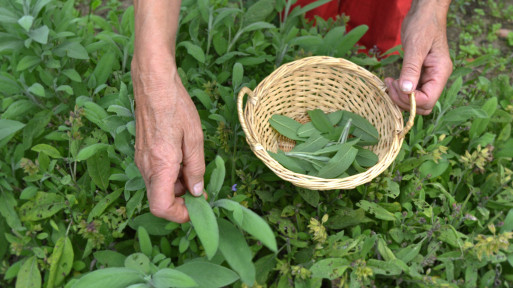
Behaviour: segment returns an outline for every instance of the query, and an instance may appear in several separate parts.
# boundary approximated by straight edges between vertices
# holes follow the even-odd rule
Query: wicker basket
[[[386,87],[380,79],[365,69],[347,60],[322,56],[315,56],[301,59],[281,66],[266,78],[252,91],[246,87],[242,88],[238,96],[238,110],[240,122],[252,151],[275,173],[281,178],[298,186],[314,190],[351,189],[368,182],[383,172],[393,162],[400,150],[404,136],[413,125],[415,114],[415,99],[413,93],[410,97],[412,107],[407,125],[403,128],[403,117],[399,109],[391,100],[385,91]],[[380,157],[378,163],[364,172],[340,179],[327,179],[296,173],[285,168],[268,154],[267,150],[275,152],[279,149],[287,151],[294,147],[295,142],[278,134],[269,124],[269,118],[275,114],[281,114],[295,119],[303,123],[310,121],[306,112],[318,108],[328,113],[339,110],[346,110],[359,114],[371,122],[378,130],[380,137],[379,143],[369,148]],[[242,100],[246,94],[249,98],[244,109]]]

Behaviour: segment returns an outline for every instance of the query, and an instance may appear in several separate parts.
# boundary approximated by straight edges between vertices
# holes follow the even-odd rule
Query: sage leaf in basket
[[[297,135],[300,137],[308,138],[315,134],[318,131],[314,126],[312,122],[307,122],[299,127],[297,131]]]
[[[341,120],[343,116],[344,112],[343,110],[337,110],[339,111],[332,112],[328,114],[327,115],[328,118],[333,126],[338,124]]]
[[[304,142],[297,145],[292,149],[292,151],[297,152],[314,152],[326,146],[330,141],[330,140],[322,136],[320,132],[316,131],[313,135]]]
[[[361,139],[360,144],[365,145],[374,145],[378,143],[379,138],[379,134],[377,130],[368,120],[361,116],[357,114],[348,111],[344,111],[344,115],[338,125],[344,127],[348,120],[351,119],[351,125],[355,127],[354,131],[352,132],[353,136]]]
[[[301,125],[300,123],[286,116],[282,115],[274,114],[269,120],[271,126],[278,132],[282,135],[290,139],[295,140],[301,140],[305,140],[297,135],[297,131]]]
[[[340,149],[335,155],[323,168],[319,170],[318,177],[327,178],[335,178],[340,175],[344,173],[351,165],[353,163],[358,152],[358,150],[348,143],[341,144]]]
[[[268,152],[269,155],[283,166],[289,170],[298,173],[305,174],[306,171],[304,169],[295,159],[291,157],[287,157],[282,151],[278,151],[278,153],[274,153],[269,151]]]
[[[312,110],[308,111],[311,121],[316,129],[323,133],[328,133],[332,131],[333,131],[334,127],[327,115],[320,109],[314,109],[316,110]]]
[[[358,164],[362,167],[371,167],[375,165],[379,160],[378,156],[373,152],[367,149],[365,149],[361,147],[355,147],[358,149],[358,153],[355,159]]]

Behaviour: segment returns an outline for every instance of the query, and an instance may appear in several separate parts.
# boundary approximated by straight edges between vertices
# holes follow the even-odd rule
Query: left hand
[[[417,114],[428,115],[432,110],[441,94],[452,71],[452,62],[450,58],[446,32],[446,19],[450,0],[414,0],[411,8],[403,22],[401,34],[404,52],[403,64],[399,79],[386,78],[385,82],[388,88],[391,99],[402,109],[409,110],[410,106],[409,94],[415,91]]]

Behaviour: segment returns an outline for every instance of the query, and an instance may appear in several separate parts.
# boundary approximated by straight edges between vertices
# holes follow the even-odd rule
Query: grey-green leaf
[[[96,143],[86,147],[80,150],[77,156],[77,161],[81,161],[85,160],[89,158],[99,151],[101,151],[107,149],[109,145],[107,144],[100,143]]]
[[[318,177],[325,178],[334,178],[342,174],[350,167],[354,160],[358,151],[358,150],[350,144],[346,143],[342,145],[340,149],[335,155],[318,173]]]
[[[50,259],[50,273],[48,279],[48,288],[59,286],[70,272],[73,266],[74,253],[71,241],[67,236],[65,237],[61,237],[56,243]]]
[[[282,151],[278,151],[278,153],[275,153],[268,151],[268,154],[279,163],[287,169],[294,172],[298,173],[303,174],[306,172],[302,166],[294,159],[285,155]]]
[[[199,261],[191,261],[175,268],[180,271],[188,275],[195,280],[199,287],[206,288],[215,288],[228,286],[239,279],[239,276],[233,271],[229,269],[219,265],[207,262]]]
[[[316,110],[312,110],[308,111],[308,115],[309,115],[314,127],[318,130],[323,133],[328,133],[332,131],[333,129],[333,125],[328,117],[323,111],[319,109],[314,109]]]
[[[86,160],[87,168],[88,173],[91,178],[96,186],[104,191],[106,191],[109,185],[110,169],[110,160],[107,151],[98,151],[93,155]],[[80,157],[80,151],[78,155]]]
[[[152,277],[154,286],[158,288],[179,287],[198,287],[196,281],[186,274],[180,271],[168,268],[164,268],[156,272]]]
[[[295,140],[303,140],[303,138],[299,137],[296,132],[299,128],[301,125],[300,123],[286,116],[282,115],[274,114],[269,120],[271,126],[282,135],[290,139]]]
[[[220,234],[220,240],[219,247],[220,251],[232,269],[236,271],[240,276],[243,282],[251,288],[255,282],[255,267],[252,261],[253,256],[251,250],[246,242],[245,238],[239,230],[229,222],[219,217],[218,222]]]
[[[363,142],[374,143],[372,144],[360,144],[365,145],[373,145],[377,143],[379,139],[379,134],[376,128],[365,118],[357,114],[348,111],[344,111],[344,114],[342,118],[341,122],[339,122],[339,126],[344,126],[350,118],[352,120],[351,125],[355,127],[353,134],[356,137],[360,138]]]
[[[273,232],[265,220],[263,219],[257,214],[251,210],[242,206],[241,207],[243,214],[243,222],[241,228],[256,238],[271,250],[271,251],[276,252],[277,250],[277,245],[275,237]]]
[[[312,122],[308,122],[306,123],[301,125],[296,132],[299,137],[306,138],[310,137],[316,133],[317,132],[319,132],[314,126]]]
[[[212,209],[204,197],[197,197],[187,194],[184,197],[186,206],[189,213],[190,219],[201,242],[205,250],[207,256],[210,260],[215,255],[219,245],[219,231],[215,215]]]
[[[20,217],[22,221],[37,221],[48,218],[61,210],[66,207],[65,201],[64,197],[60,195],[55,193],[37,192],[35,199],[34,199],[23,204],[20,208]]]
[[[2,119],[0,119],[0,141],[10,136],[18,131],[24,127],[25,127],[25,124],[14,120]]]
[[[228,199],[221,199],[214,202],[213,205],[219,207],[223,208],[227,210],[232,211],[234,220],[235,220],[238,225],[242,225],[243,221],[243,212],[241,207],[243,207],[238,202]]]
[[[316,133],[315,133],[303,143],[297,145],[291,150],[294,152],[314,152],[321,149],[326,146],[329,142],[329,140],[324,137],[319,133],[321,132],[316,131]]]
[[[358,153],[355,160],[360,166],[365,167],[371,167],[375,165],[379,160],[379,158],[375,153],[370,150],[363,148],[359,147],[355,147],[358,149]]]
[[[127,268],[122,268],[115,267],[111,268],[106,268],[94,271],[87,274],[83,276],[77,281],[73,284],[72,288],[85,288],[96,287],[100,282],[103,287],[116,288],[124,288],[130,285],[140,283],[144,283],[145,281],[142,274],[135,270]]]
[[[33,257],[28,258],[21,267],[17,275],[17,278],[15,288],[19,288],[32,287],[37,288],[41,287],[41,275],[38,269],[37,260],[36,256],[31,256]]]

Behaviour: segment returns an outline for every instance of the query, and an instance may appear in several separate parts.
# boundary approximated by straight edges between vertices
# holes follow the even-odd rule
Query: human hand
[[[151,213],[158,217],[179,223],[189,222],[189,215],[182,197],[188,191],[197,196],[203,195],[203,177],[205,170],[203,139],[203,134],[199,115],[191,99],[183,85],[177,73],[176,66],[171,58],[160,57],[158,63],[153,65],[134,56],[132,63],[132,77],[135,95],[136,107],[136,142],[135,161],[145,181]]]
[[[417,0],[412,2],[412,7],[403,22],[401,34],[404,52],[403,65],[399,79],[386,78],[385,81],[391,98],[401,109],[410,110],[409,93],[415,92],[418,114],[427,115],[431,112],[441,94],[452,71],[452,62],[450,58],[446,33],[446,19],[450,0],[443,0],[429,1]]]

